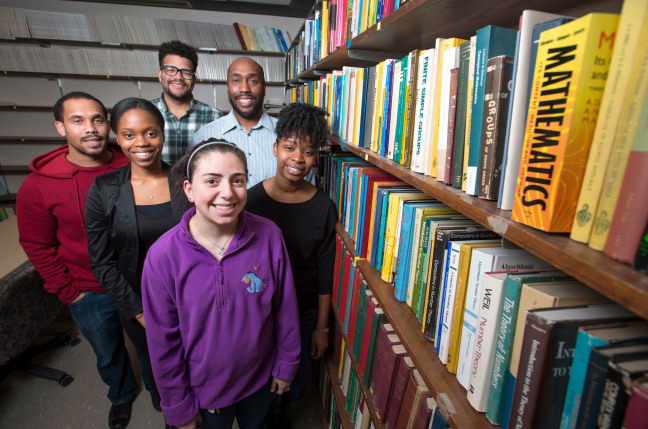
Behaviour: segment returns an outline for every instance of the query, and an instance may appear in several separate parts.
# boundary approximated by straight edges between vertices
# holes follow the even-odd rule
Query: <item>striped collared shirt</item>
[[[189,144],[194,133],[203,126],[210,123],[223,116],[223,113],[219,110],[202,102],[192,99],[190,106],[186,113],[178,120],[172,112],[168,111],[162,95],[161,97],[150,101],[160,110],[165,119],[165,139],[161,159],[171,165],[187,152]]]

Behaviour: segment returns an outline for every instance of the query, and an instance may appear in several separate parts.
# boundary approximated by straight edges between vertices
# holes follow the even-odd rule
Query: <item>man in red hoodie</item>
[[[67,304],[75,322],[93,348],[97,358],[97,369],[104,382],[109,386],[108,397],[112,404],[109,415],[110,429],[125,428],[130,420],[132,402],[137,388],[126,347],[116,305],[104,292],[92,272],[88,252],[84,220],[87,191],[96,176],[112,171],[127,164],[128,160],[117,145],[108,145],[109,127],[105,106],[94,97],[82,92],[71,92],[57,100],[54,109],[56,131],[67,139],[67,144],[35,158],[30,165],[32,172],[21,185],[17,197],[17,216],[20,242],[31,262],[45,281],[45,289]]]

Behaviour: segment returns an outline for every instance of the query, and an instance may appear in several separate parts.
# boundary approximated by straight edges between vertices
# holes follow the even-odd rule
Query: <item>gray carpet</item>
[[[88,343],[81,337],[81,343],[74,347],[64,347],[50,350],[33,360],[33,362],[63,370],[74,377],[74,381],[66,387],[62,387],[56,382],[20,372],[13,372],[0,386],[0,428],[14,428],[81,429],[106,428],[110,404],[106,397],[107,388],[100,379],[95,367],[95,357]],[[322,415],[320,410],[317,384],[311,372],[307,384],[307,392],[301,402],[293,423],[293,429],[323,429]],[[131,421],[128,427],[133,429],[164,428],[164,420],[161,413],[155,411],[152,406],[149,393],[142,387],[134,403]],[[70,327],[78,331],[68,313],[64,312],[49,329],[51,333],[61,332]],[[127,342],[137,378],[139,379],[139,364],[131,344]]]

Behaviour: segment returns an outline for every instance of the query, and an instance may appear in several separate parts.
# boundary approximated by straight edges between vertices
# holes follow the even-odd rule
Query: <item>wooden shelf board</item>
[[[31,171],[28,165],[0,165],[0,174],[29,174]]]
[[[648,276],[641,273],[629,265],[615,261],[603,253],[592,249],[586,245],[570,239],[568,234],[550,234],[527,226],[512,220],[510,211],[499,210],[496,203],[468,195],[460,190],[436,181],[434,178],[415,173],[399,164],[378,155],[368,149],[345,143],[344,148],[368,160],[385,171],[418,188],[483,225],[577,279],[644,318],[648,319]]]
[[[385,314],[388,320],[392,325],[425,381],[451,427],[456,428],[496,428],[486,419],[485,414],[477,412],[468,402],[466,398],[466,391],[457,380],[455,374],[451,374],[441,362],[433,344],[425,339],[421,331],[421,326],[412,310],[407,304],[396,300],[393,286],[381,280],[379,272],[364,259],[359,259],[356,264]],[[354,244],[339,222],[336,226],[336,231],[343,239],[345,246],[350,250],[355,248]]]
[[[343,394],[340,382],[337,375],[337,370],[335,367],[331,358],[326,358],[326,366],[329,376],[336,401],[336,407],[340,415],[340,419],[342,424],[342,427],[346,429],[352,429],[353,427],[350,417],[344,408],[344,404],[346,403],[346,398]]]
[[[339,47],[325,58],[319,61],[309,68],[305,70],[297,76],[290,79],[289,83],[299,83],[299,79],[308,79],[319,80],[320,77],[313,72],[316,70],[329,72],[333,70],[341,70],[343,66],[364,67],[369,67],[375,65],[376,61],[370,61],[351,58],[346,47]]]
[[[17,204],[16,203],[17,194],[13,193],[9,193],[9,194],[0,195],[0,206],[13,205]]]
[[[66,144],[67,140],[63,137],[50,137],[52,138],[44,137],[0,137],[0,145],[55,145],[53,144],[59,145]],[[47,111],[51,111],[54,109],[50,107]]]
[[[49,46],[51,45],[77,47],[113,49],[141,50],[158,51],[160,45],[150,45],[126,43],[107,43],[95,41],[68,40],[60,39],[21,38],[10,39],[4,38],[0,40],[1,42],[8,43],[35,44],[41,46]],[[231,50],[219,49],[215,47],[195,47],[199,53],[216,54],[249,55],[275,57],[284,57],[286,54],[282,52],[256,51],[240,50]]]
[[[158,82],[158,78],[150,76],[126,76],[104,75],[77,74],[59,73],[31,72],[22,71],[20,72],[12,71],[6,71],[2,70],[0,73],[8,76],[31,77],[40,77],[49,79],[64,78],[79,79],[102,80],[135,81],[143,81]],[[197,83],[226,84],[226,80],[216,80],[202,79],[198,78]],[[265,83],[268,86],[285,86],[285,82],[273,82],[269,81]]]

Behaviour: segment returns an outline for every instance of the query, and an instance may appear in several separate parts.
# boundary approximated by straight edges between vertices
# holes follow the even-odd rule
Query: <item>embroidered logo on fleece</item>
[[[250,285],[245,289],[251,293],[260,292],[267,287],[254,273],[250,271],[241,280],[246,284]],[[257,265],[253,267],[254,271],[258,270],[259,266]]]

